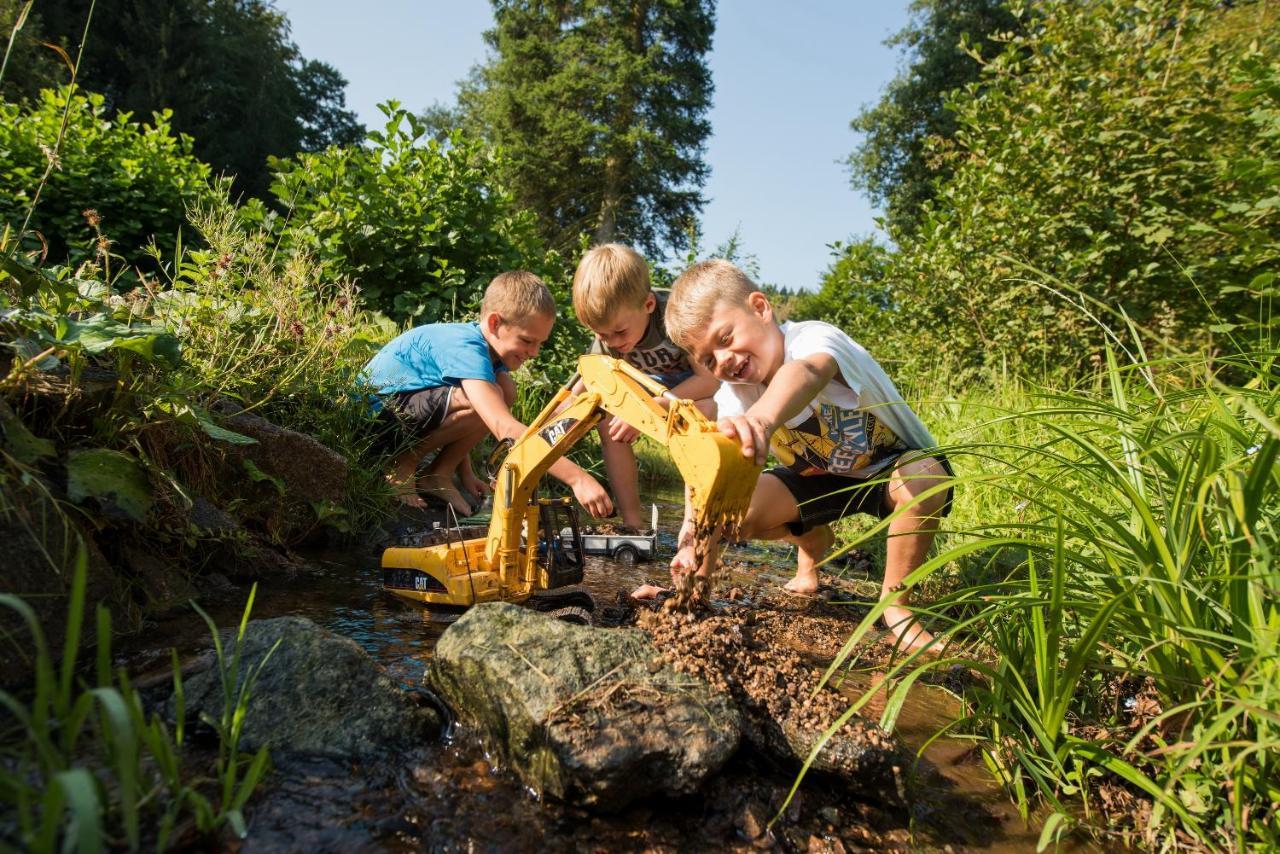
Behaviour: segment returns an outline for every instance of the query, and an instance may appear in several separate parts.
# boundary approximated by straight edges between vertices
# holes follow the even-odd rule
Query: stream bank
[[[925,750],[924,786],[908,808],[876,803],[829,776],[810,773],[787,808],[778,815],[795,779],[795,767],[752,747],[741,748],[698,792],[681,798],[648,797],[607,816],[531,794],[510,767],[485,749],[477,732],[456,723],[444,737],[378,757],[342,761],[298,755],[276,757],[274,772],[245,810],[250,832],[240,850],[544,850],[549,847],[597,850],[954,850],[1019,851],[1034,848],[1038,831],[1025,826],[965,743],[940,739]],[[260,586],[253,617],[303,616],[359,645],[399,684],[414,691],[424,687],[445,622],[382,591],[377,552],[321,551],[307,554],[306,570],[290,579],[268,578]],[[770,631],[770,640],[791,650],[818,674],[866,611],[839,600],[856,598],[847,582],[834,581],[821,599],[796,599],[780,593],[787,563],[785,552],[750,548],[734,550],[723,589]],[[662,581],[664,562],[626,564],[589,557],[584,586],[597,599],[596,624],[628,623],[635,617],[621,595],[642,583]],[[207,643],[204,626],[193,618],[174,613],[120,657],[125,666],[163,670],[169,644],[193,654]],[[899,735],[913,750],[955,713],[954,699],[939,688],[921,686],[900,717]],[[211,607],[219,626],[238,620],[243,600],[234,595]],[[875,666],[846,680],[841,693],[850,700],[875,673]],[[883,664],[885,647],[868,647],[872,665]]]

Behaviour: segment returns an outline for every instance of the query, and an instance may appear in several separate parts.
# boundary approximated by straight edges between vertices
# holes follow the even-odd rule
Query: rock
[[[345,458],[310,436],[275,424],[255,414],[243,411],[239,405],[223,398],[215,408],[227,418],[225,427],[256,440],[256,445],[238,446],[245,449],[245,453],[264,473],[282,479],[290,495],[304,501],[341,501],[345,495],[349,464]]]
[[[809,767],[811,771],[824,772],[838,776],[858,794],[884,803],[901,806],[910,802],[912,778],[908,771],[914,767],[914,760],[895,738],[871,722],[855,715],[827,741]],[[789,765],[799,766],[804,763],[821,738],[820,732],[798,726],[793,720],[762,720],[748,720],[743,732],[752,745]]]
[[[224,398],[213,407],[226,418],[225,425],[228,429],[254,439],[256,444],[245,445],[218,444],[230,460],[239,462],[250,480],[257,481],[263,494],[261,523],[267,532],[281,542],[299,542],[318,530],[317,508],[326,504],[339,504],[345,499],[349,465],[347,459],[311,436],[277,425],[255,414],[243,411],[238,404]]]
[[[436,710],[401,688],[355,641],[336,635],[299,616],[250,621],[245,634],[240,673],[243,680],[275,646],[252,687],[240,743],[242,750],[253,751],[268,743],[274,754],[294,754],[340,758],[368,756],[415,745],[438,735],[442,723]],[[187,720],[195,720],[202,712],[217,720],[223,709],[222,679],[216,667],[192,677],[185,685]],[[233,640],[223,640],[227,661],[233,655]]]
[[[704,682],[664,667],[651,674],[648,665],[657,652],[641,632],[628,629],[605,630],[571,625],[510,603],[491,603],[474,607],[444,632],[437,645],[430,681],[462,721],[476,728],[489,747],[537,793],[609,812],[650,794],[685,794],[693,791],[737,750],[741,717],[728,698],[714,694]]]

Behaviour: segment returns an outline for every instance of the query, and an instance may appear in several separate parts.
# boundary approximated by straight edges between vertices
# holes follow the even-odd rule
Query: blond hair
[[[695,332],[705,328],[715,307],[722,302],[746,306],[748,296],[760,289],[739,267],[724,259],[712,259],[700,262],[682,273],[673,284],[666,306],[664,320],[668,338],[683,349],[689,350]]]
[[[593,329],[605,326],[615,317],[619,309],[641,307],[651,291],[648,266],[642,256],[627,246],[615,242],[594,247],[580,261],[572,280],[572,296],[574,311],[580,322]]]
[[[528,271],[518,270],[505,272],[496,276],[487,287],[481,303],[481,314],[496,313],[506,322],[519,323],[535,315],[555,317],[556,309],[554,298],[545,283],[536,275]]]

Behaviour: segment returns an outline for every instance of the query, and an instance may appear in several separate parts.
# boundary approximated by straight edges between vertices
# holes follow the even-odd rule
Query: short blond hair
[[[505,272],[496,276],[487,287],[481,303],[481,314],[493,312],[499,315],[505,322],[518,323],[534,315],[556,317],[556,307],[554,298],[546,284],[536,275],[528,271],[519,270]]]
[[[572,280],[572,296],[574,311],[580,322],[593,329],[607,325],[614,317],[619,309],[642,307],[651,290],[648,266],[643,257],[629,247],[615,242],[594,247],[580,261]]]
[[[689,350],[694,331],[706,328],[715,307],[722,302],[746,307],[749,294],[760,290],[744,271],[729,261],[721,259],[710,259],[696,264],[680,275],[673,284],[666,306],[664,318],[667,337],[684,350]]]

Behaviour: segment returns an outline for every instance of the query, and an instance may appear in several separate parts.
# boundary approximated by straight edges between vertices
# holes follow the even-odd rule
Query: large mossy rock
[[[241,748],[252,751],[267,743],[274,754],[294,754],[340,758],[369,756],[411,747],[438,736],[442,723],[438,713],[419,696],[404,690],[354,641],[335,634],[302,617],[283,617],[249,622],[242,647],[240,676],[243,680],[270,653],[252,688],[241,739]],[[217,720],[224,706],[221,676],[214,666],[189,679],[185,686],[188,720],[203,713]],[[227,661],[231,659],[230,643],[224,640]]]
[[[512,604],[496,603],[476,606],[445,631],[437,645],[431,679],[438,693],[532,789],[555,798],[603,810],[615,810],[649,794],[688,794],[733,755],[740,741],[741,717],[731,701],[695,678],[658,665],[658,653],[641,632],[628,629],[603,630],[572,625]]]

